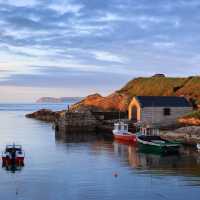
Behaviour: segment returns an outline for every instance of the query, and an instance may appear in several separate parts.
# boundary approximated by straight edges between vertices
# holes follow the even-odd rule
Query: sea
[[[64,110],[71,102],[56,104],[47,104],[15,103],[10,104],[4,103],[0,103],[0,150],[3,151],[6,144],[21,144],[25,152],[25,167],[8,169],[0,167],[0,200],[86,200],[161,200],[165,199],[174,200],[184,200],[182,199],[197,200],[200,198],[200,154],[195,147],[182,147],[180,154],[168,156],[140,152],[137,146],[118,143],[112,140],[97,136],[94,133],[92,137],[74,134],[73,137],[64,137],[55,132],[51,124],[31,119],[26,118],[25,114],[44,108],[55,110]]]

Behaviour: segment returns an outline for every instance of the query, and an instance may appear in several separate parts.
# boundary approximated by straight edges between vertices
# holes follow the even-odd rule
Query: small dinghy
[[[10,165],[23,166],[24,164],[24,160],[25,154],[23,150],[22,151],[22,147],[21,145],[17,145],[13,144],[14,145],[6,145],[6,147],[3,153],[2,154],[2,165],[5,166],[12,166]]]
[[[135,143],[137,141],[136,136],[136,135],[128,131],[128,124],[125,123],[121,121],[118,122],[114,124],[113,134],[115,139],[122,142]]]

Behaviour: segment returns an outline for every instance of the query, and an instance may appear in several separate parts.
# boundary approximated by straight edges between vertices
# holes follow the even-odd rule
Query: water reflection
[[[128,164],[132,169],[137,169],[137,173],[141,173],[142,174],[147,173],[163,175],[185,176],[187,181],[192,185],[200,185],[200,155],[195,149],[190,147],[182,148],[180,154],[175,155],[171,155],[153,154],[144,153],[140,152],[137,146],[121,144],[116,142],[113,143],[114,147],[114,152],[121,158],[122,162],[124,162]]]
[[[112,141],[112,139],[105,138],[104,135],[95,133],[96,132],[92,133],[83,133],[77,132],[79,133],[74,133],[66,134],[62,132],[55,131],[55,138],[57,143],[86,143],[98,141],[102,140],[107,141]]]
[[[2,164],[2,168],[9,172],[14,173],[21,171],[23,169],[24,165],[20,165],[12,164],[14,165],[9,165],[3,166]]]
[[[180,153],[173,155],[166,155],[146,153],[140,151],[137,145],[119,143],[119,142],[106,139],[101,135],[93,134],[80,134],[73,133],[75,134],[63,135],[56,132],[56,141],[59,143],[88,143],[92,151],[96,153],[100,152],[103,150],[110,154],[112,151],[120,160],[121,164],[125,164],[131,168],[138,171],[138,173],[144,172],[148,170],[152,172],[156,172],[162,174],[167,174],[171,173],[172,174],[189,175],[200,176],[200,153],[193,148],[189,147],[181,148]]]
[[[128,162],[131,167],[136,168],[146,169],[173,170],[188,171],[191,169],[193,173],[195,169],[195,171],[200,175],[200,154],[190,147],[184,148],[181,150],[180,154],[174,155],[168,155],[156,154],[144,153],[140,152],[137,146],[121,144],[116,142],[112,143],[114,144],[115,153],[122,158]]]

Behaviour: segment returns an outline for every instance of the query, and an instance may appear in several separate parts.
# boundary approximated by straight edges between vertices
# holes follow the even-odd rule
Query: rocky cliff
[[[137,96],[141,95],[146,96],[150,95],[151,96],[184,96],[188,98],[196,106],[200,105],[200,76],[190,77],[185,78],[167,77],[154,76],[152,77],[142,77],[136,78],[128,82],[124,87],[110,95],[103,97],[98,94],[91,95],[87,97],[78,103],[71,106],[71,110],[82,110],[88,108],[98,110],[117,110],[126,111],[128,107],[129,103],[133,96]]]
[[[70,107],[71,111],[76,111],[74,110],[83,111],[86,109],[89,109],[93,111],[110,111],[119,110],[124,111],[127,109],[129,101],[130,101],[129,96],[125,94],[114,93],[106,97],[104,97],[99,94],[95,94],[87,96],[86,98],[79,102],[75,104]]]

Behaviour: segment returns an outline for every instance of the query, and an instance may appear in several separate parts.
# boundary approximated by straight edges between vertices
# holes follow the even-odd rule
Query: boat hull
[[[148,153],[163,154],[174,154],[179,152],[179,147],[165,147],[155,146],[143,144],[139,142],[138,141],[139,146],[139,150],[144,153]]]
[[[137,140],[139,145],[140,151],[147,153],[151,153],[166,154],[170,154],[177,153],[179,152],[180,144],[178,144],[171,142],[165,140],[165,143],[155,143],[151,141],[146,141],[139,138],[141,137],[138,137]]]
[[[118,141],[124,142],[128,143],[126,142],[131,143],[136,143],[137,141],[136,135],[132,134],[112,134],[114,135],[114,139]]]
[[[2,157],[2,164],[3,166],[14,165],[20,165],[18,166],[22,165],[23,167],[24,163],[24,157],[17,157],[14,159],[9,158],[5,157]]]

